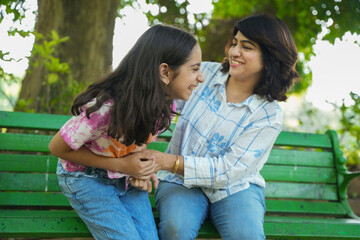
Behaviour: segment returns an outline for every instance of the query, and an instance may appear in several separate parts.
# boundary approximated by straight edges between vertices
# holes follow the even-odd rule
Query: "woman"
[[[265,239],[263,228],[265,209],[264,190],[265,182],[260,172],[267,159],[282,126],[282,112],[278,102],[286,100],[286,93],[298,76],[295,67],[297,60],[297,50],[291,34],[286,25],[276,17],[267,15],[256,15],[244,19],[236,23],[232,36],[226,47],[226,57],[222,64],[206,62],[202,64],[202,70],[205,80],[196,90],[188,102],[175,102],[181,113],[167,153],[153,152],[160,169],[168,170],[158,172],[160,183],[156,193],[156,205],[160,216],[159,229],[160,239],[195,239],[202,223],[207,216],[209,217],[223,239]]]

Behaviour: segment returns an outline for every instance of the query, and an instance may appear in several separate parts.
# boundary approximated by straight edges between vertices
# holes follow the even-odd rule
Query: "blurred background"
[[[281,104],[284,110],[284,130],[322,133],[329,129],[334,129],[338,132],[349,170],[360,170],[360,0],[246,0],[112,0],[0,0],[0,110],[68,114],[74,97],[88,85],[119,64],[121,60],[138,38],[149,26],[160,23],[175,25],[191,32],[198,38],[202,48],[204,61],[221,61],[224,56],[224,48],[235,21],[250,14],[261,13],[274,14],[288,25],[295,39],[299,53],[297,68],[301,75],[301,82],[292,88],[287,102]],[[355,180],[350,187],[349,193],[360,213],[360,199],[360,180]]]

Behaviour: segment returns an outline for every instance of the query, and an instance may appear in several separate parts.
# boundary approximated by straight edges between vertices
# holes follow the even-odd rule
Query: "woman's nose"
[[[241,54],[241,49],[239,45],[236,45],[236,46],[230,49],[229,52],[229,56],[231,57],[236,56],[240,56]]]

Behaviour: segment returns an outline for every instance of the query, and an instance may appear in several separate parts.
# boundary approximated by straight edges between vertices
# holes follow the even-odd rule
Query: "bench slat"
[[[0,190],[9,191],[33,191],[52,192],[56,192],[61,191],[58,182],[57,177],[55,173],[34,173],[30,174],[24,173],[0,173]]]
[[[167,150],[168,142],[163,142],[157,141],[159,142],[153,142],[148,144],[147,147],[149,149],[156,150],[158,151],[165,152],[166,148]]]
[[[329,152],[311,152],[292,150],[287,150],[273,149],[270,154],[267,164],[276,165],[299,166],[328,167],[334,167],[334,160],[332,154]],[[9,171],[42,172],[46,171],[48,162],[49,160],[49,167],[50,171],[55,171],[56,167],[57,158],[52,155],[42,155],[20,154],[12,153],[10,154],[0,154],[0,170],[5,171]],[[150,144],[149,144],[148,148],[160,151],[166,149],[167,143],[165,142],[155,142]]]
[[[326,200],[332,200],[337,201],[338,199],[337,193],[337,189],[336,185],[324,184],[315,184],[297,183],[275,182],[267,182],[264,191],[266,197],[271,198],[276,198],[299,199],[303,199]]]
[[[332,200],[337,200],[337,196],[336,185],[326,184],[295,183],[282,182],[268,182],[265,191],[265,195],[270,198],[280,198],[303,199]],[[30,174],[24,173],[0,173],[0,189],[4,191],[37,191],[54,192],[61,191],[58,185],[57,177],[55,173],[34,173]]]
[[[56,169],[58,158],[52,155],[41,155],[19,154],[0,154],[0,171],[9,172],[50,172],[55,173]]]
[[[62,192],[0,192],[0,206],[42,206],[55,207],[53,206],[60,207],[70,207],[69,201]]]
[[[299,133],[301,132],[288,132],[284,131],[279,134],[279,135],[275,142],[275,145],[284,146],[308,147],[315,148],[332,148],[332,145],[331,140],[329,136],[325,134]]]
[[[313,151],[299,150],[277,149],[276,148],[271,150],[267,163],[274,164],[282,165],[303,166],[326,167],[335,167],[334,157],[332,152],[324,151]]]
[[[322,218],[320,219],[300,217],[282,217],[266,216],[265,218],[264,229],[267,234],[266,236],[271,239],[274,237],[276,239],[321,239],[325,240],[336,239],[359,239],[359,228],[360,220],[348,219],[330,219]]]
[[[346,212],[342,205],[338,202],[328,202],[293,200],[284,200],[268,199],[265,201],[266,207],[266,214],[283,213],[287,214],[291,213],[296,214],[319,214],[333,216],[345,216]],[[23,206],[62,207],[68,208],[70,205],[67,199],[62,192],[0,192],[0,206]],[[153,208],[155,207],[154,195],[150,195],[149,198]]]
[[[264,167],[261,171],[262,176],[267,180],[278,181],[301,182],[331,183],[336,183],[335,168],[321,168],[317,167],[291,166],[271,165],[269,164],[264,166]],[[6,172],[30,172],[55,173],[58,159],[51,155],[41,155],[7,154],[0,154],[0,170]]]
[[[66,115],[39,113],[13,112],[0,111],[0,127],[7,128],[31,129],[46,130],[58,130],[73,116],[69,115]],[[168,130],[161,134],[160,137],[171,138],[172,133],[175,129],[175,122],[170,125],[172,132]]]
[[[343,207],[339,202],[308,201],[296,200],[286,200],[266,199],[265,203],[266,205],[266,214],[277,213],[283,213],[288,215],[289,213],[308,214],[318,214],[336,216],[346,216],[346,211]]]
[[[74,236],[81,237],[89,237],[91,236],[85,225],[76,214],[74,211],[33,211],[29,212],[12,210],[13,211],[0,210],[1,222],[3,222],[2,229],[4,230],[0,233],[0,237],[19,237],[18,232],[23,232],[22,237],[70,237]],[[317,237],[320,239],[358,239],[360,220],[338,219],[319,219],[299,217],[285,217],[265,216],[264,223],[264,227],[267,237],[272,238],[281,239],[283,235],[285,239],[296,239],[303,237],[311,239]],[[199,238],[218,236],[213,227],[207,220],[199,233]],[[206,229],[206,235],[203,234]]]
[[[45,152],[49,152],[48,146],[53,136],[51,135],[47,135],[25,134],[9,133],[3,134],[5,133],[0,133],[0,150],[17,151],[22,151]],[[164,142],[157,141],[159,142],[154,142],[149,144],[149,149],[152,149],[160,151],[165,151],[167,147],[168,143]]]
[[[72,116],[64,115],[59,115],[49,114],[37,113],[37,114],[21,112],[13,112],[9,113],[9,112],[0,111],[0,121],[1,119],[0,127],[11,128],[21,128],[19,129],[26,128],[30,129],[53,130],[57,130],[61,128],[61,126]]]
[[[29,211],[13,210],[9,211],[5,210],[0,210],[1,222],[4,224],[1,226],[0,237],[55,237],[57,238],[62,237],[69,237],[73,236],[82,237],[91,237],[91,234],[82,221],[73,210],[63,211],[47,211],[35,210]]]
[[[0,150],[19,151],[45,152],[49,152],[48,147],[49,143],[53,136],[47,135],[25,134],[8,133],[4,134],[5,133],[0,133]]]
[[[336,175],[335,170],[331,168],[309,167],[286,166],[272,165],[265,165],[260,172],[266,181],[277,181],[298,182],[321,183],[336,183]]]

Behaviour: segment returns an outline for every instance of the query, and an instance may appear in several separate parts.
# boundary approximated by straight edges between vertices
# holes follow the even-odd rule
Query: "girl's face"
[[[244,81],[251,81],[255,86],[261,77],[262,71],[264,66],[262,58],[262,53],[259,44],[247,38],[239,31],[234,37],[228,52],[230,66],[229,73],[232,78]]]
[[[200,70],[200,68],[202,57],[201,49],[199,45],[200,44],[196,44],[193,49],[190,57],[188,61],[181,65],[180,68],[175,71],[171,71],[169,84],[167,86],[167,93],[174,99],[181,99],[185,101],[189,99],[191,95],[193,90],[198,86],[198,84],[204,81],[204,78]]]

